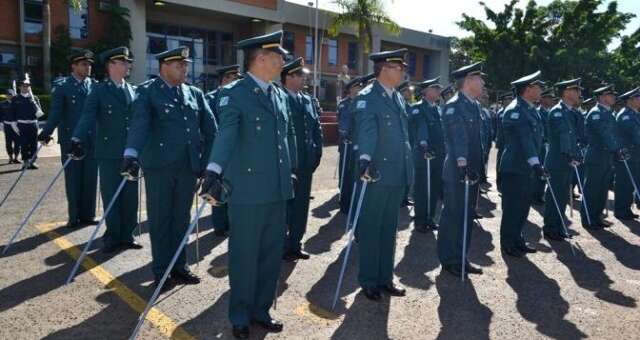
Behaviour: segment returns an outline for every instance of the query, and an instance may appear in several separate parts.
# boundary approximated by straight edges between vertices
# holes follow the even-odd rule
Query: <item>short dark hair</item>
[[[384,62],[377,62],[375,63],[374,64],[374,75],[376,78],[379,77],[380,74],[382,69],[385,64]]]
[[[244,72],[248,71],[250,66],[254,63],[256,58],[260,55],[265,54],[270,51],[260,48],[252,48],[254,49],[249,49],[244,51],[244,57],[243,66]]]

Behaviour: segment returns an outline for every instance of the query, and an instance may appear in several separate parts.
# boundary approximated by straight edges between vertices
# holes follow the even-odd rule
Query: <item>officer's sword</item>
[[[629,166],[627,160],[623,160],[627,173],[632,184],[634,189],[634,192],[638,199],[640,200],[640,194],[635,180],[633,176]]]
[[[141,232],[142,212],[142,178],[143,176],[141,171],[141,174],[138,179],[138,215],[137,222],[138,238],[142,237],[141,236]]]
[[[589,226],[591,226],[591,221],[587,203],[586,198],[586,193],[585,193],[581,179],[576,165],[575,164],[571,166],[573,166],[577,179],[578,184],[581,192],[582,194],[581,200],[583,205]]]
[[[69,275],[65,284],[69,284],[70,282],[74,280],[75,275],[79,267],[91,246],[99,230],[105,222],[108,215],[117,199],[124,187],[127,181],[127,178],[123,178],[120,183],[116,191],[103,214],[102,218],[99,222],[95,227],[82,252],[76,261],[72,270]]]
[[[340,171],[339,186],[339,192],[342,197],[343,189],[343,183],[345,182],[344,175],[345,170],[346,166],[346,158],[348,150],[348,145],[345,140],[345,142],[343,142],[343,151],[342,162]]]
[[[349,230],[352,225],[351,220],[353,205],[355,198],[357,186],[357,181],[354,181],[352,189],[352,192],[349,207],[347,219],[346,223],[345,234],[349,232]]]
[[[353,236],[356,229],[362,206],[368,182],[369,181],[364,180],[362,186],[362,188],[360,193],[356,210],[354,217],[353,227],[349,229],[349,232],[347,237],[348,241],[346,247],[345,254],[342,265],[333,301],[331,310],[334,310],[337,302],[348,260],[348,259],[353,241]]]
[[[139,318],[136,326],[128,340],[135,340],[148,313],[155,303],[162,288],[170,273],[178,259],[179,255],[184,248],[202,212],[207,204],[207,200],[204,200],[197,209],[194,218],[188,227],[172,259],[164,273],[154,292],[145,309]]]
[[[573,218],[574,203],[573,190],[573,185],[571,182],[569,185],[569,199],[570,205],[569,209],[570,217]]]
[[[426,162],[427,170],[427,218],[431,221],[431,199],[431,167],[430,163],[431,159],[427,158]]]
[[[468,217],[469,209],[469,180],[467,176],[465,176],[464,183],[464,213],[462,243],[462,252],[461,257],[462,261],[461,268],[461,281],[464,282],[465,273],[466,267],[466,255],[467,241],[468,223],[469,215]]]
[[[566,236],[566,237],[570,238],[565,222],[564,217],[561,211],[554,192],[550,182],[550,180],[547,176],[546,181],[547,185],[553,201],[560,218],[562,227],[563,227],[563,231]],[[575,256],[575,252],[574,247],[571,241],[569,241],[570,247],[573,255]]]
[[[39,197],[35,203],[24,218],[19,226],[12,236],[9,241],[5,246],[2,253],[4,255],[9,249],[20,232],[24,227],[31,216],[39,205],[43,200],[46,195],[51,189],[57,180],[63,172],[67,166],[73,159],[68,156],[67,160],[63,164],[62,168],[58,171],[49,184],[47,188]]]
[[[20,180],[21,179],[28,168],[35,160],[38,154],[41,149],[45,144],[41,142],[33,156],[25,163],[20,173],[7,192],[3,198],[0,202],[0,207],[3,205],[17,185]]]

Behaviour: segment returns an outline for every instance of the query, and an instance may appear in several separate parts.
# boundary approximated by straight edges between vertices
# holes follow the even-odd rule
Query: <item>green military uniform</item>
[[[231,227],[229,237],[229,280],[231,289],[229,304],[229,320],[235,327],[247,327],[252,320],[270,322],[269,310],[272,304],[280,271],[285,235],[287,201],[293,197],[292,172],[296,167],[295,133],[287,104],[287,96],[281,89],[246,72],[244,79],[238,80],[224,87],[219,101],[220,129],[213,146],[208,169],[224,176],[234,188],[227,202]],[[282,31],[238,42],[239,49],[263,48],[277,52],[283,51],[280,44]]]
[[[160,77],[139,84],[133,106],[133,119],[126,144],[125,157],[140,157],[140,163],[144,172],[147,203],[148,222],[152,248],[152,270],[157,280],[162,276],[178,247],[190,222],[190,213],[197,179],[205,168],[217,127],[212,113],[202,92],[196,87],[184,84],[173,87]],[[184,46],[155,55],[160,63],[172,60],[188,60],[189,49]],[[180,254],[171,275],[187,271],[185,249]]]
[[[477,177],[483,170],[482,142],[483,138],[480,118],[481,108],[477,101],[469,97],[462,92],[458,92],[446,104],[442,114],[446,151],[443,170],[443,208],[437,242],[437,250],[439,259],[444,269],[456,275],[463,263],[470,268],[467,259],[469,249],[474,211],[478,195],[478,183],[470,183],[469,188],[468,215],[464,216],[464,199],[465,185],[461,179],[461,169],[458,165],[458,160],[466,160],[467,165],[466,170],[470,177]],[[481,70],[481,63],[475,63],[456,70],[451,74],[457,79],[463,79],[468,76],[484,75]],[[466,236],[467,252],[462,259],[463,229],[465,217],[467,221],[467,232]]]
[[[354,106],[356,122],[356,136],[361,160],[369,160],[379,174],[380,179],[367,185],[360,217],[357,225],[359,245],[359,268],[358,281],[365,291],[379,294],[379,290],[393,286],[393,274],[396,236],[399,209],[404,198],[406,188],[413,181],[413,168],[408,131],[408,118],[401,95],[391,89],[384,88],[382,84],[376,80],[361,91],[355,101]],[[396,51],[382,52],[370,55],[370,59],[376,62],[403,62],[406,49]]]
[[[540,160],[544,163],[548,149],[547,124],[549,112],[542,106],[540,106],[537,111],[538,111],[538,117],[541,124],[542,145],[539,153],[541,156]],[[532,199],[535,204],[544,204],[544,194],[546,185],[546,181],[539,179],[534,182],[534,186],[532,195]],[[547,97],[553,97],[553,92],[551,88],[542,92],[541,95],[542,98]]]
[[[422,226],[437,228],[435,221],[437,201],[442,197],[442,170],[445,153],[444,140],[440,110],[436,103],[430,103],[424,98],[412,107],[410,113],[410,121],[415,128],[413,148],[413,160],[415,169],[414,190],[414,224],[419,231]],[[439,78],[427,80],[417,85],[418,88],[423,89],[430,87],[442,87],[439,83]],[[424,151],[420,146],[420,140],[424,140],[435,156],[430,159],[425,159]],[[427,163],[429,163],[429,174],[427,170]]]
[[[584,165],[584,174],[582,178],[584,189],[584,195],[590,216],[588,220],[583,204],[581,208],[582,225],[589,228],[597,228],[604,227],[601,216],[608,198],[608,193],[614,171],[614,153],[620,150],[621,146],[618,141],[615,118],[612,109],[598,103],[587,113],[585,124],[585,137],[590,142],[586,150]],[[614,92],[611,85],[593,91],[595,96]]]
[[[630,158],[627,162],[637,186],[638,184],[640,169],[640,113],[627,105],[619,111],[616,117],[616,129],[621,145],[631,152]],[[634,219],[639,217],[631,211],[631,206],[634,200],[634,188],[626,168],[623,162],[615,162],[615,193],[614,214],[617,218],[625,220]],[[620,96],[620,100],[634,100],[634,98],[640,98],[640,88],[636,88]]]
[[[288,231],[285,247],[286,253],[298,254],[301,250],[301,240],[306,230],[313,174],[319,165],[322,155],[323,137],[318,113],[310,96],[301,92],[297,93],[284,89],[287,95],[290,112],[296,136],[296,151],[298,164],[294,186],[294,198],[289,201],[287,213],[288,217]],[[283,78],[288,74],[303,72],[303,58],[298,58],[284,65],[282,72]]]
[[[502,181],[502,207],[503,215],[501,220],[500,229],[501,248],[508,254],[514,256],[521,256],[524,251],[534,251],[526,245],[522,232],[529,213],[533,188],[539,179],[535,174],[532,168],[541,164],[542,126],[537,110],[532,103],[527,102],[523,97],[519,96],[505,108],[502,122],[504,142],[500,165],[500,169]],[[520,90],[529,86],[541,86],[545,84],[539,80],[540,71],[519,79],[511,83],[515,88]]]
[[[74,131],[72,140],[78,140],[84,145],[89,143],[88,138],[95,138],[95,156],[100,172],[100,188],[105,212],[123,178],[120,173],[120,168],[123,153],[132,118],[131,105],[135,95],[135,87],[125,81],[121,84],[117,84],[108,78],[93,87],[92,91],[86,99],[81,118]],[[134,241],[132,233],[137,224],[138,195],[136,182],[127,182],[112,207],[106,219],[106,231],[104,235],[104,243],[106,248],[111,248],[121,245],[131,245]],[[115,60],[121,60],[132,61],[129,56],[129,48],[121,47],[104,52],[101,56],[102,61]],[[87,134],[95,128],[95,136]]]
[[[578,145],[578,129],[575,118],[577,109],[570,107],[561,101],[549,111],[547,126],[549,150],[545,159],[545,167],[550,173],[550,180],[551,188],[548,188],[545,194],[544,216],[544,225],[543,229],[546,236],[556,239],[568,237],[563,229],[561,217],[554,203],[550,190],[553,190],[560,210],[563,213],[569,200],[569,189],[574,177],[574,170],[570,164],[571,160],[581,160]],[[567,89],[580,87],[580,78],[555,84],[559,91]]]
[[[212,215],[211,215],[213,227],[217,234],[222,234],[229,230],[228,208],[226,204],[222,204],[219,206],[212,206]],[[220,98],[220,88],[218,88],[206,94],[206,98],[208,102],[209,106],[218,122],[220,121],[218,106],[218,102]],[[235,64],[221,67],[217,70],[219,81],[227,74],[232,73],[238,73],[239,69],[239,65]]]
[[[41,136],[50,136],[54,129],[58,128],[58,140],[61,150],[61,162],[65,162],[70,152],[71,138],[74,130],[82,114],[85,101],[94,86],[97,82],[88,77],[80,82],[71,75],[56,83],[52,91],[51,107],[46,125],[41,132]],[[75,226],[87,222],[93,222],[95,216],[96,204],[97,176],[97,164],[94,153],[95,126],[87,130],[86,158],[70,162],[65,170],[65,185],[68,207],[68,226]],[[93,54],[89,51],[82,51],[72,55],[69,59],[73,62],[84,60],[93,62]]]

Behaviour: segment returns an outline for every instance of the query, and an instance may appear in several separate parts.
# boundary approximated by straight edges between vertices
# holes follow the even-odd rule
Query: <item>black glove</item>
[[[621,161],[625,161],[629,159],[630,157],[630,155],[627,149],[625,148],[621,148],[617,150],[616,153],[617,160]]]
[[[359,173],[360,177],[361,180],[369,182],[374,182],[378,180],[379,180],[379,175],[377,171],[373,165],[369,160],[365,159],[359,159],[358,164]]]
[[[470,169],[468,166],[464,165],[465,166],[458,166],[459,173],[460,177],[460,182],[462,182],[469,181],[472,185],[478,182],[479,178],[479,177],[478,173]]]
[[[204,199],[210,204],[214,206],[220,206],[222,203],[222,193],[224,189],[222,180],[221,175],[213,171],[207,170],[201,187],[201,191],[199,195]]]
[[[126,178],[130,181],[134,181],[138,179],[139,175],[140,166],[137,157],[125,156],[122,163],[121,168],[121,175]]]
[[[42,132],[37,136],[37,140],[42,143],[47,144],[53,140],[53,139],[50,135],[46,134],[43,132]]]
[[[423,152],[425,160],[426,159],[431,159],[435,158],[435,151],[428,145],[430,144],[420,144],[420,146]]]
[[[77,160],[82,160],[86,155],[86,151],[81,141],[76,140],[72,140],[70,146],[70,155],[72,159]]]
[[[581,162],[582,164],[582,157],[578,156],[579,155],[573,154],[564,153],[562,154],[570,165],[579,165]]]
[[[541,180],[545,181],[550,178],[550,175],[548,171],[540,164],[535,164],[534,166],[533,164],[533,169],[535,176],[536,176]]]

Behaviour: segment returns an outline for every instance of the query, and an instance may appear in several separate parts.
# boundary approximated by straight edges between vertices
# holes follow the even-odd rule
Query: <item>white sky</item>
[[[431,29],[432,33],[445,36],[464,36],[469,34],[465,31],[459,29],[455,22],[461,20],[463,12],[477,18],[486,19],[483,8],[478,4],[479,0],[450,0],[446,1],[424,0],[384,0],[387,11],[394,20],[404,27],[426,32]],[[620,11],[640,14],[640,0],[618,0],[618,7]],[[501,12],[504,6],[510,0],[483,0],[486,4],[496,12]],[[624,34],[630,34],[640,26],[640,18],[636,17],[627,27]],[[334,10],[338,8],[331,0],[319,0],[319,8]],[[315,3],[315,0],[287,0],[285,1],[301,4],[307,4],[311,1]],[[517,6],[524,9],[528,0],[520,0]],[[547,5],[551,0],[536,0],[539,5]]]

